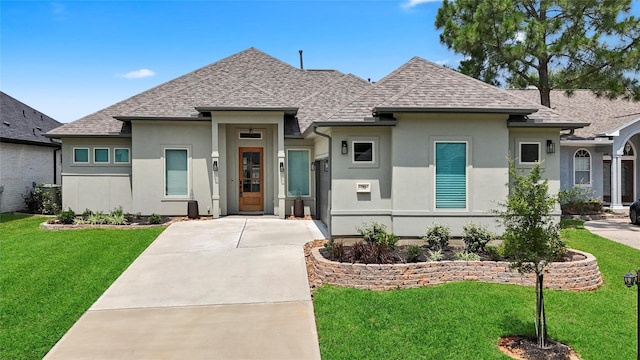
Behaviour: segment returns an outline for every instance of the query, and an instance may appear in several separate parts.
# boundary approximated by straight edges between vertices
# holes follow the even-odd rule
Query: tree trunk
[[[548,68],[548,62],[545,58],[540,58],[539,61],[539,71],[538,69],[539,81],[538,87],[540,94],[541,105],[551,108],[550,93],[551,89]]]
[[[537,343],[538,347],[542,348],[546,348],[547,344],[546,343],[547,334],[546,323],[546,318],[544,306],[543,287],[543,272],[541,272],[536,274],[536,329]]]

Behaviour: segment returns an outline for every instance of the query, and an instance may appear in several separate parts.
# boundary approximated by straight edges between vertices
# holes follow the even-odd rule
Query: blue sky
[[[449,51],[439,43],[439,34],[435,29],[434,20],[441,2],[418,0],[353,1],[26,1],[10,1],[0,0],[0,90],[62,122],[70,122],[150,88],[250,47],[255,47],[293,66],[299,66],[299,49],[304,49],[304,68],[334,69],[376,81],[415,56],[455,66],[460,57]]]

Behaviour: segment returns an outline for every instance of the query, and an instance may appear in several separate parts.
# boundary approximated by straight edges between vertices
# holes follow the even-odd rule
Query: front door
[[[259,147],[240,147],[239,152],[239,211],[254,212],[259,212],[264,211],[264,200],[263,163],[263,148]]]
[[[622,166],[621,177],[622,182],[621,184],[622,190],[622,203],[632,203],[634,200],[634,160],[622,160],[621,165]]]

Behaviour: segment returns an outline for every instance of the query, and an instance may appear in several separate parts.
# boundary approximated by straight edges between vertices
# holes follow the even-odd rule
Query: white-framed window
[[[375,145],[374,141],[365,141],[355,140],[351,142],[352,154],[352,162],[355,164],[371,164],[375,163]]]
[[[541,161],[541,142],[528,142],[522,141],[524,142],[519,142],[518,149],[519,147],[519,164],[533,164]]]
[[[74,147],[73,150],[73,163],[76,164],[88,164],[89,162],[89,148],[78,147]]]
[[[189,195],[189,148],[168,148],[164,148],[164,197],[174,197],[183,198]]]
[[[311,186],[310,178],[311,180],[310,167],[310,151],[306,149],[287,149],[287,196],[294,196],[309,197],[311,194]]]
[[[435,163],[435,209],[467,209],[467,176],[468,142],[464,141],[435,141],[434,145]]]
[[[128,148],[114,148],[114,163],[119,164],[129,164],[130,162],[130,149]]]
[[[97,164],[108,164],[110,161],[110,149],[108,148],[94,148],[93,151],[93,162]]]
[[[578,149],[574,155],[574,184],[581,186],[591,186],[591,156],[589,151],[585,149]]]
[[[263,138],[263,134],[262,130],[259,130],[250,129],[246,130],[242,130],[238,131],[238,139],[243,140],[260,140]]]

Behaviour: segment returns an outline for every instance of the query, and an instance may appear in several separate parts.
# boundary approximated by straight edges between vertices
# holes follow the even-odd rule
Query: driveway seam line
[[[308,302],[313,303],[312,299],[307,300],[298,300],[276,301],[249,302],[239,303],[204,304],[190,305],[155,306],[153,307],[130,307],[122,308],[100,309],[90,309],[86,311],[86,313],[93,312],[121,311],[140,310],[150,310],[173,309],[187,308],[208,307],[235,306],[240,305],[280,304],[295,303],[304,303]]]
[[[243,227],[237,242],[235,248],[239,248],[239,245],[245,230],[247,223],[248,219],[244,219]]]

